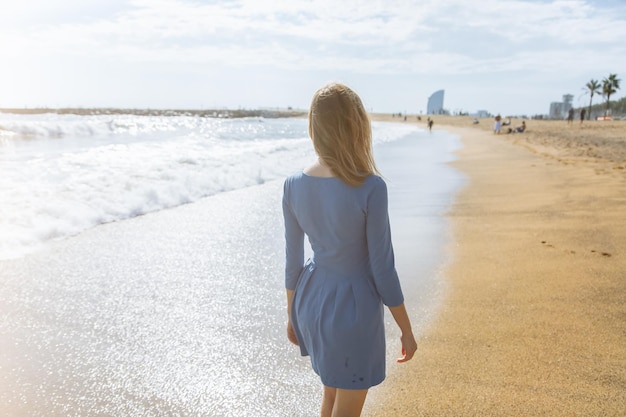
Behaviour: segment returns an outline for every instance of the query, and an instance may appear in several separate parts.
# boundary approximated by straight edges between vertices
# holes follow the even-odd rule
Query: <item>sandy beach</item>
[[[528,121],[527,133],[494,135],[490,118],[472,126],[472,118],[435,117],[435,128],[460,134],[464,148],[458,152],[459,159],[451,164],[468,177],[467,186],[460,192],[449,214],[451,221],[451,262],[444,274],[448,290],[437,318],[418,342],[419,350],[410,365],[392,365],[387,380],[367,402],[365,416],[625,416],[626,408],[626,122],[589,122],[567,125],[565,121]]]
[[[378,150],[377,161],[389,183],[392,224],[397,263],[420,345],[416,358],[407,365],[395,364],[400,344],[389,321],[388,380],[369,394],[363,416],[622,416],[626,414],[626,274],[626,122],[568,124],[564,122],[530,121],[527,133],[493,135],[489,118],[473,126],[472,118],[438,117],[428,141],[406,139]],[[0,295],[0,415],[75,415],[317,415],[320,386],[306,358],[299,358],[284,337],[284,292],[282,279],[283,240],[280,209],[281,179],[208,197],[198,202],[96,227],[67,239],[61,239],[23,258],[2,261]],[[425,125],[425,119],[373,115],[373,120]],[[460,141],[444,132],[457,134],[463,146],[451,170],[446,165]],[[450,203],[459,185],[458,172],[466,176],[466,185]],[[230,360],[245,346],[244,360]],[[445,231],[444,212],[450,227]]]

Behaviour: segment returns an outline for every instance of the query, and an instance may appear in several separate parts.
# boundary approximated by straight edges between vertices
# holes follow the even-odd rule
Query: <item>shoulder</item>
[[[363,195],[365,199],[365,211],[366,215],[371,212],[379,213],[383,210],[386,210],[388,202],[388,194],[386,182],[379,175],[370,175],[366,180],[362,187],[365,188]]]
[[[368,176],[362,186],[365,190],[368,196],[376,196],[387,195],[387,185],[383,178],[377,175],[373,174]]]
[[[290,196],[304,192],[304,190],[308,188],[307,186],[308,180],[307,182],[306,175],[301,171],[292,174],[285,178],[283,186],[283,194],[285,197]]]
[[[386,184],[383,178],[375,174],[370,174],[365,180],[363,185],[370,188],[382,188],[386,189]]]
[[[300,171],[290,175],[285,179],[284,184],[285,188],[286,188],[297,182],[301,181],[304,175],[302,171]]]

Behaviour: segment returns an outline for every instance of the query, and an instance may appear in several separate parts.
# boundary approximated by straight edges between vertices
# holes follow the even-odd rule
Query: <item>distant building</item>
[[[489,112],[486,110],[478,110],[475,114],[476,117],[479,117],[484,118],[489,117]]]
[[[428,100],[427,107],[427,114],[444,114],[443,108],[444,94],[444,90],[438,90],[431,95]]]
[[[563,117],[563,103],[561,102],[553,102],[550,104],[550,108],[549,115],[550,119],[562,119]]]
[[[564,94],[562,102],[553,102],[550,104],[549,119],[565,119],[569,111],[572,107],[573,95],[569,94]]]
[[[572,109],[572,103],[574,96],[570,94],[565,94],[567,95],[563,95],[563,116],[566,117],[570,109]]]

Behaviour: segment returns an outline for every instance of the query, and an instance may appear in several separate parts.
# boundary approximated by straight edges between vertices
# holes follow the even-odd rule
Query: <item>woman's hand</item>
[[[402,347],[402,357],[397,359],[398,364],[409,361],[414,355],[417,349],[417,344],[412,331],[410,321],[404,303],[394,307],[389,307],[392,314],[402,333],[401,339]]]
[[[417,349],[417,343],[411,331],[408,335],[403,334],[401,337],[402,349],[402,353],[403,357],[397,359],[397,362],[400,363],[406,362],[412,359]]]
[[[297,346],[298,346],[298,342],[296,337],[295,332],[291,323],[291,321],[288,321],[287,328],[287,336],[290,342]]]

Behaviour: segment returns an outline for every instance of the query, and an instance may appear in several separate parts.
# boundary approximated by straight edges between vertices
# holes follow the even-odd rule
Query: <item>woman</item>
[[[387,209],[387,191],[385,182],[378,176],[372,153],[370,120],[358,95],[346,86],[332,83],[315,92],[309,112],[309,131],[318,159],[301,172],[287,178],[284,185],[283,206],[286,242],[286,283],[288,310],[287,334],[290,341],[299,346],[303,356],[310,355],[312,366],[324,385],[321,416],[359,416],[369,388],[382,382],[385,377],[385,344],[383,304],[388,306],[401,331],[402,356],[397,362],[406,362],[412,358],[417,348],[395,267]],[[304,235],[309,239],[314,256],[304,265]]]

